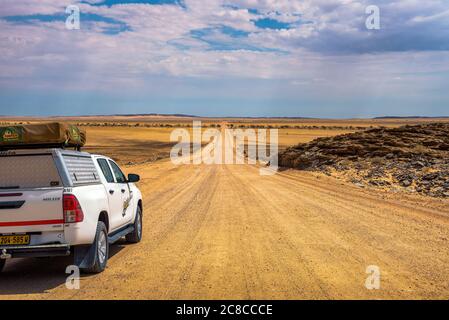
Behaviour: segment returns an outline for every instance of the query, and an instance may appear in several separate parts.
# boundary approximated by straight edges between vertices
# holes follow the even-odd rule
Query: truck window
[[[0,156],[0,189],[17,189],[59,187],[63,186],[53,158],[51,154],[37,154],[35,155],[14,155]]]
[[[114,183],[114,178],[110,168],[106,160],[104,159],[98,159],[97,161],[107,182],[110,183]]]
[[[118,165],[111,161],[109,161],[110,164],[116,178],[117,183],[126,183],[126,179],[124,174],[123,174],[121,170],[118,166]]]
[[[71,180],[74,186],[86,184],[91,184],[100,183],[99,175],[94,163],[92,157],[88,157],[84,156],[69,154],[63,154],[62,156]]]

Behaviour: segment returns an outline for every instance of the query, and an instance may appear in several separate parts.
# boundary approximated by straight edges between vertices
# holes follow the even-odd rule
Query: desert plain
[[[175,143],[169,139],[173,128],[191,128],[192,120],[201,120],[205,127],[221,127],[224,122],[228,128],[277,128],[279,132],[279,147],[281,151],[299,143],[306,143],[320,137],[329,137],[381,127],[391,128],[435,122],[449,124],[449,119],[358,119],[342,120],[266,118],[260,119],[230,118],[224,119],[133,115],[124,116],[46,118],[1,118],[2,123],[23,123],[39,121],[66,121],[77,124],[86,129],[88,140],[85,151],[104,154],[117,160],[126,172],[139,174],[142,178],[138,185],[144,196],[144,235],[141,243],[132,246],[121,241],[111,247],[111,256],[106,271],[97,275],[82,275],[79,290],[67,290],[65,268],[72,263],[70,258],[34,259],[20,259],[7,262],[4,272],[0,277],[0,299],[346,299],[449,299],[449,198],[431,197],[399,188],[386,190],[366,184],[362,186],[319,171],[284,169],[273,175],[265,176],[259,174],[260,164],[174,165],[169,158],[170,150]],[[370,290],[366,286],[369,266],[376,266],[380,272],[380,288]]]

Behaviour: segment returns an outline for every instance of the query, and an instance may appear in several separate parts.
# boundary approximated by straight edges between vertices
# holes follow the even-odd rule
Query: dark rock
[[[412,181],[406,179],[402,181],[401,182],[401,186],[405,187],[409,187],[412,183]]]
[[[438,172],[435,172],[427,174],[422,177],[423,180],[427,180],[428,181],[436,179],[439,177],[439,173]]]
[[[426,163],[425,165],[424,163],[420,161],[417,161],[412,164],[412,165],[417,168],[421,168],[426,167]]]

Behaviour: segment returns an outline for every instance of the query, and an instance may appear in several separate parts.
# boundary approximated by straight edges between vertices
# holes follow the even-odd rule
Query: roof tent
[[[17,149],[57,147],[58,148],[74,148],[78,150],[86,143],[86,132],[76,126],[65,123],[55,122],[53,123],[30,124],[24,125],[0,126],[0,150]]]

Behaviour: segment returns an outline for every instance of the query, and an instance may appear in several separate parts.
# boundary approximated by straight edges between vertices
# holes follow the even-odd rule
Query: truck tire
[[[126,235],[126,238],[127,242],[132,243],[137,243],[141,241],[142,237],[142,211],[140,207],[141,206],[138,206],[136,212],[136,217],[134,223],[134,231]]]
[[[104,271],[106,267],[109,256],[109,247],[108,234],[106,226],[102,221],[99,221],[97,227],[96,234],[94,242],[91,246],[95,246],[95,262],[93,266],[88,268],[83,268],[80,270],[86,273],[100,273]]]
[[[6,261],[5,259],[0,259],[0,274],[2,272],[5,265]]]

